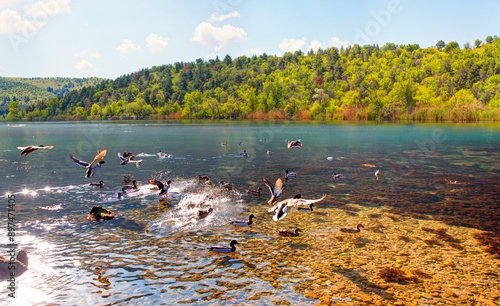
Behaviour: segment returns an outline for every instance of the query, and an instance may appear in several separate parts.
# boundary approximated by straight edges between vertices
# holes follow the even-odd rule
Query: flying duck
[[[286,142],[287,140],[287,146],[288,148],[301,147],[304,145],[302,144],[300,139],[293,141],[289,141],[287,138]]]
[[[232,184],[230,183],[224,183],[224,181],[221,181],[220,184],[220,188],[222,189],[226,189],[230,191],[232,190]]]
[[[263,181],[269,189],[271,193],[271,198],[268,202],[269,205],[272,205],[276,203],[282,194],[284,190],[281,178],[277,179],[274,185],[268,181],[264,178],[262,178]]]
[[[16,259],[13,263],[10,258],[5,258],[7,257],[0,256],[0,278],[6,278],[10,277],[12,272],[15,272],[16,277],[20,275],[25,272],[28,268],[29,261],[27,253],[23,249],[16,254]]]
[[[211,213],[213,212],[213,208],[209,208],[208,210],[199,210],[198,213],[198,218],[201,219],[205,218],[206,217]]]
[[[132,158],[129,158],[124,155],[122,155],[119,153],[117,153],[118,156],[121,162],[120,163],[121,165],[125,165],[129,163],[130,162],[136,163],[136,166],[139,167],[140,167],[142,160],[132,160]],[[130,153],[124,152],[126,153],[124,154],[132,154]],[[134,157],[133,154],[132,156]]]
[[[106,162],[102,160],[106,154],[107,153],[107,149],[102,149],[104,150],[99,151],[91,163],[88,163],[84,161],[80,160],[76,158],[71,154],[69,155],[71,159],[72,160],[79,165],[83,167],[87,168],[85,178],[88,178],[94,176],[96,170],[100,168],[102,164]]]
[[[256,217],[252,214],[251,214],[248,221],[240,220],[234,220],[230,222],[232,225],[237,226],[250,226],[253,222],[253,220],[252,219]]]
[[[33,146],[17,147],[17,149],[22,150],[21,155],[28,156],[28,154],[29,154],[39,149],[51,149],[55,146],[53,145],[47,146],[41,145],[37,145],[39,146]]]
[[[101,179],[98,183],[91,183],[88,185],[93,186],[99,186],[99,188],[103,188],[104,187],[104,183]]]
[[[295,231],[287,230],[278,231],[278,235],[285,237],[295,237],[299,236],[299,232],[303,232],[300,229],[296,228]]]
[[[168,180],[165,186],[161,181],[155,180],[148,180],[149,183],[153,185],[157,186],[160,191],[159,195],[162,196],[168,197],[167,193],[171,183],[171,180]]]
[[[311,200],[300,199],[302,198],[301,194],[297,194],[292,198],[284,200],[271,207],[268,211],[271,212],[276,211],[275,216],[273,216],[273,221],[278,221],[284,218],[291,211],[294,206],[304,205],[308,205],[319,202],[325,199],[326,195],[319,199]]]
[[[358,233],[360,232],[360,228],[364,228],[365,227],[361,224],[357,224],[356,228],[340,228],[339,231],[346,233]]]
[[[290,172],[287,170],[284,171],[285,175],[285,179],[292,178],[296,178],[297,176],[297,174],[293,172]]]
[[[236,240],[232,240],[230,244],[230,247],[224,246],[213,246],[208,249],[211,251],[221,253],[231,253],[235,251],[236,249],[235,245],[238,244]]]

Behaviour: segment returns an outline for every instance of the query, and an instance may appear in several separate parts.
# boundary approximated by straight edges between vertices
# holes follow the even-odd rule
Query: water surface
[[[30,270],[19,277],[16,302],[34,304],[172,304],[181,303],[235,305],[315,304],[342,301],[351,304],[409,302],[421,303],[476,304],[482,299],[497,301],[500,296],[498,259],[484,251],[474,238],[474,234],[499,229],[500,123],[464,124],[325,123],[211,122],[149,122],[105,123],[1,123],[0,128],[0,195],[16,195],[16,244],[30,254]],[[297,173],[297,178],[286,181],[284,198],[300,193],[305,198],[328,197],[311,213],[294,211],[282,221],[274,222],[267,211],[269,192],[262,182],[262,176],[273,182],[286,170]],[[398,267],[409,272],[417,270],[425,272],[418,283],[406,284],[386,283],[378,274],[385,267]],[[106,162],[91,180],[84,178],[85,170],[71,161],[69,153],[89,163],[102,148],[107,148]],[[119,217],[107,222],[92,222],[86,217],[93,205],[100,205],[118,213]],[[173,180],[169,194],[170,205],[159,205],[157,193],[147,180]],[[207,247],[220,244],[227,245],[233,238],[239,242],[238,252],[231,255],[216,255],[207,251]],[[126,175],[138,180],[139,191],[120,199],[116,197]],[[116,153],[130,151],[143,160],[142,166],[120,165]],[[39,150],[24,158],[16,147],[32,144],[56,145],[53,150]],[[249,214],[256,214],[255,224],[248,228],[235,228],[228,223],[234,219],[247,219]],[[304,232],[299,238],[279,238],[276,231],[297,228]],[[215,213],[202,220],[195,218],[200,201],[203,208],[214,207]],[[341,227],[354,227],[358,222],[366,226],[358,235],[338,232]],[[208,175],[214,183],[213,188],[197,183],[196,174]],[[302,139],[303,148],[287,149],[285,139]],[[218,181],[233,183],[234,192],[223,191],[218,188]],[[263,188],[262,197],[248,196],[245,190]],[[7,232],[4,225],[0,230],[3,250],[7,248]],[[444,240],[431,230],[443,229],[452,239]],[[101,189],[87,185],[100,180],[106,185]],[[332,173],[343,173],[342,179],[333,181]],[[155,154],[160,150],[170,155],[161,159]],[[240,157],[244,149],[250,154],[248,158]],[[8,294],[2,289],[0,301]],[[374,174],[377,169],[382,173],[378,179]]]

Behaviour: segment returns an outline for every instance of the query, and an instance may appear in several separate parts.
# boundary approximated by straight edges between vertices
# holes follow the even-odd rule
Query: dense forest
[[[495,37],[488,36],[484,45],[479,39],[472,45],[466,43],[461,49],[457,42],[445,43],[441,40],[433,47],[422,49],[417,44],[399,45],[388,43],[381,47],[377,45],[354,46],[338,49],[334,47],[304,54],[300,51],[286,53],[279,57],[264,54],[250,57],[243,56],[233,59],[227,54],[223,59],[197,60],[193,62],[182,62],[154,67],[71,91],[64,95],[21,108],[11,103],[6,120],[67,120],[212,118],[210,119],[295,119],[299,120],[374,119],[428,120],[433,121],[451,120],[455,121],[500,120],[500,41]]]
[[[0,115],[7,114],[10,103],[17,101],[20,107],[35,104],[40,101],[45,101],[51,98],[64,95],[68,93],[72,90],[99,83],[101,79],[95,78],[14,78],[0,77]]]

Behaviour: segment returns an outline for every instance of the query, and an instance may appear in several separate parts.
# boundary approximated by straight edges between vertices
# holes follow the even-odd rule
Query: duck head
[[[235,247],[233,246],[239,243],[235,240],[232,240],[230,244],[231,247]]]

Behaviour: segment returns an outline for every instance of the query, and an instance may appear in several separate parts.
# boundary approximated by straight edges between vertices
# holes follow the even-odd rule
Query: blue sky
[[[11,77],[87,77],[92,76],[113,78],[145,68],[182,61],[190,62],[200,58],[206,60],[228,54],[233,58],[243,55],[263,54],[280,55],[287,51],[301,50],[305,52],[311,49],[346,46],[354,43],[383,45],[388,42],[399,44],[417,43],[422,47],[434,46],[438,40],[458,42],[461,47],[466,41],[473,44],[476,39],[484,40],[487,35],[500,35],[500,1],[488,0],[477,2],[469,1],[403,0],[313,1],[209,0],[205,1],[133,0],[0,0],[0,76]]]

